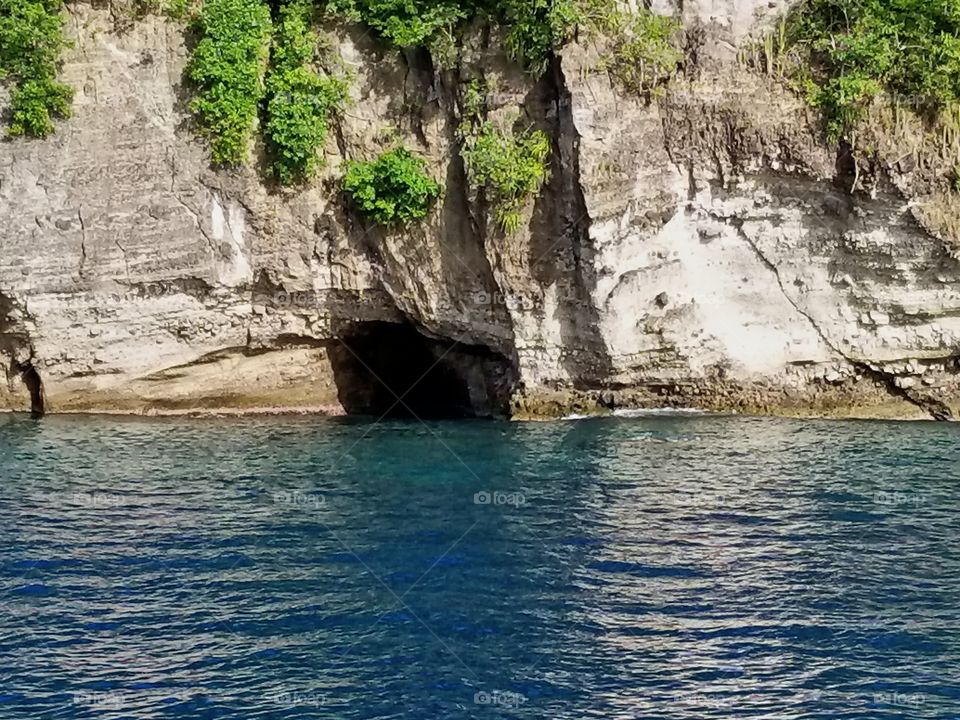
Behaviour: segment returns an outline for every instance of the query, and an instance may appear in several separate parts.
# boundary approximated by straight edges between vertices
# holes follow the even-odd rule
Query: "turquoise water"
[[[930,424],[807,422],[769,419],[658,416],[541,424],[364,422],[302,418],[179,420],[87,418],[0,418],[0,718],[746,718],[960,718],[960,426]]]

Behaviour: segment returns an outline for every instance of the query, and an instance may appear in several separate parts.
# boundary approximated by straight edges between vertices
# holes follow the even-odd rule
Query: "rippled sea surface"
[[[89,418],[0,418],[0,718],[667,718],[960,718],[960,426],[926,424],[817,422],[706,416],[656,417],[533,424],[333,421],[307,418],[168,420]]]

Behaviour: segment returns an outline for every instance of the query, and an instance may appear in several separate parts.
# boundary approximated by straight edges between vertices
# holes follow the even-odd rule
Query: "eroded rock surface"
[[[339,29],[340,52],[355,74],[352,104],[326,150],[326,169],[310,187],[284,192],[265,186],[256,167],[215,172],[191,128],[182,76],[187,54],[182,26],[151,16],[120,33],[109,10],[76,2],[70,6],[71,49],[63,78],[77,89],[74,115],[49,140],[0,143],[0,354],[7,373],[0,406],[26,410],[40,395],[48,411],[172,412],[205,409],[381,412],[388,401],[375,379],[395,369],[397,396],[422,373],[438,398],[466,414],[540,416],[617,407],[685,406],[783,413],[948,418],[960,407],[956,356],[960,335],[960,264],[918,224],[898,177],[853,194],[837,151],[823,143],[815,115],[777,84],[737,65],[736,47],[786,3],[718,2],[654,3],[659,12],[680,12],[702,41],[696,69],[654,101],[630,97],[598,69],[598,46],[587,39],[568,47],[543,79],[535,84],[478,37],[468,44],[457,72],[437,73],[422,56],[386,51],[358,29]],[[516,235],[503,236],[481,199],[468,191],[456,140],[460,83],[481,76],[496,84],[494,115],[516,113],[554,138],[550,178]],[[401,232],[372,228],[345,212],[335,184],[344,161],[376,153],[388,128],[426,157],[446,194],[426,222]],[[406,400],[428,413],[422,389]]]

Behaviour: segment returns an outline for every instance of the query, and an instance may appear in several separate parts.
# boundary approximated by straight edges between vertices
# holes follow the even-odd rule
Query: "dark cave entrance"
[[[45,414],[45,403],[42,379],[35,367],[29,362],[23,363],[13,360],[8,371],[8,378],[15,376],[19,378],[29,394],[30,406],[30,412],[33,417],[39,417]]]
[[[38,372],[31,364],[19,366],[21,378],[30,395],[30,406],[31,414],[35,417],[39,417],[43,415],[45,411],[45,407],[42,381]]]
[[[340,401],[348,414],[400,418],[445,419],[501,416],[506,414],[513,368],[506,358],[485,348],[457,344],[450,340],[439,340],[427,337],[410,324],[382,322],[361,322],[349,326],[341,335],[341,340],[331,347],[330,354]]]
[[[30,396],[30,412],[35,417],[43,416],[45,410],[45,403],[42,378],[36,368],[32,363],[33,353],[29,335],[23,325],[22,312],[15,314],[20,309],[15,301],[7,295],[0,293],[0,358],[9,358],[9,364],[5,370],[8,382],[16,376],[20,379]],[[27,356],[31,359],[21,361],[17,358]]]

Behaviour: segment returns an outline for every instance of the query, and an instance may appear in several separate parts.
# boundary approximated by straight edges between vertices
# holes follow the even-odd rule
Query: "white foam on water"
[[[617,409],[613,411],[613,416],[624,418],[631,418],[648,416],[679,415],[702,415],[707,414],[707,411],[696,408],[652,408],[648,409]]]
[[[609,413],[592,413],[582,414],[576,413],[567,415],[560,418],[561,421],[574,421],[607,417],[630,418],[639,418],[651,416],[674,416],[707,415],[708,411],[697,408],[680,408],[665,407],[661,408],[633,409],[616,409]]]

